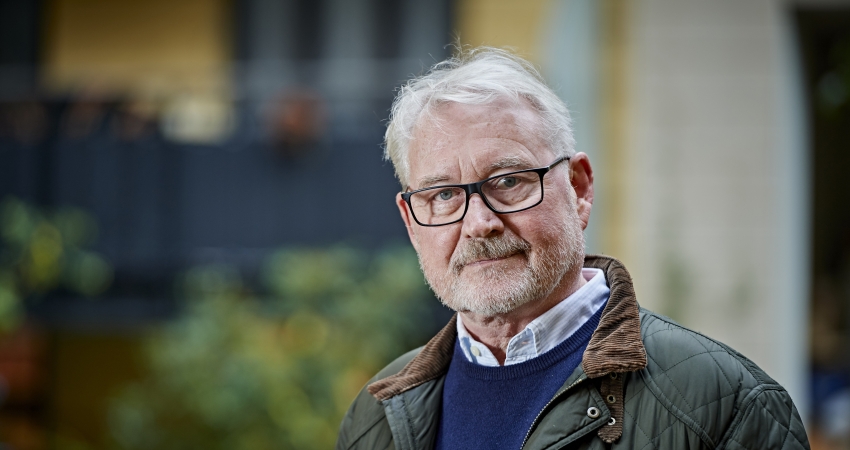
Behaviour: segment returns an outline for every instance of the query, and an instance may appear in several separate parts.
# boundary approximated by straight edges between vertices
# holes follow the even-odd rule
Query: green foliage
[[[332,449],[341,418],[358,391],[385,363],[415,346],[423,344],[428,334],[427,291],[413,251],[394,247],[372,255],[350,248],[339,247],[326,250],[287,250],[276,253],[266,264],[261,277],[270,294],[262,298],[247,291],[238,272],[231,267],[211,266],[192,269],[182,282],[188,306],[182,316],[153,333],[145,344],[150,376],[126,389],[115,401],[111,410],[111,429],[120,447],[128,449]]]
[[[11,330],[22,319],[23,301],[29,298],[36,298],[61,287],[85,296],[93,296],[103,292],[112,281],[112,270],[109,264],[97,254],[84,249],[95,240],[97,232],[94,222],[86,213],[74,208],[64,208],[53,211],[42,211],[12,197],[7,197],[0,204],[0,332]]]

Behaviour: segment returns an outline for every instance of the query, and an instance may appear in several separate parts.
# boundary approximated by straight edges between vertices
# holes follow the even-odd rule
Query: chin
[[[441,299],[442,303],[449,308],[457,312],[470,313],[485,317],[491,317],[508,314],[522,305],[510,300],[496,299],[478,299],[473,302],[469,302],[445,301]]]
[[[508,274],[500,271],[492,276],[477,276],[477,281],[473,282],[458,279],[444,295],[437,294],[443,304],[456,311],[470,312],[485,316],[492,316],[510,313],[525,304],[542,297],[539,284],[535,283],[529,272]]]

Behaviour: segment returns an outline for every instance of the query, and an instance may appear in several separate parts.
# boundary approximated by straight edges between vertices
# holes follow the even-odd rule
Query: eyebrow
[[[508,156],[495,161],[488,166],[487,173],[491,173],[501,169],[510,169],[523,170],[533,168],[533,166],[526,159],[514,156]]]
[[[449,177],[445,175],[431,175],[429,176],[424,176],[418,180],[418,184],[419,188],[423,188],[432,186],[440,183],[449,181]]]
[[[503,169],[509,169],[522,170],[534,168],[535,167],[525,159],[514,156],[508,156],[499,159],[487,166],[486,173],[491,173]],[[419,190],[420,189],[434,186],[440,183],[444,183],[449,181],[450,177],[443,175],[430,175],[422,177],[418,181]]]

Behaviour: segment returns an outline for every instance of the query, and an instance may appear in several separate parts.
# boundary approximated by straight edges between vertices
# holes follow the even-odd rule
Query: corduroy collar
[[[619,373],[635,371],[644,368],[647,363],[645,350],[640,335],[639,309],[630,276],[621,262],[606,256],[590,255],[585,257],[584,267],[603,269],[610,289],[610,296],[599,323],[583,355],[582,368],[588,377],[595,378],[611,373]],[[370,384],[367,389],[377,400],[386,400],[424,383],[443,376],[447,372],[452,356],[457,333],[455,315],[446,326],[423,347],[419,354],[415,357],[398,373]]]

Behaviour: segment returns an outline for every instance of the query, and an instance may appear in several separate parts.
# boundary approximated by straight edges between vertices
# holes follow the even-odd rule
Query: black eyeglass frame
[[[496,214],[509,214],[527,210],[536,206],[542,203],[545,193],[543,182],[544,175],[554,168],[559,163],[570,160],[571,156],[562,156],[547,166],[539,168],[528,169],[501,174],[499,174],[477,182],[467,184],[439,185],[401,193],[401,197],[407,204],[412,216],[418,225],[429,227],[433,227],[449,225],[462,221],[468,209],[469,202],[471,195],[477,193],[482,199],[487,207]],[[494,179],[527,172],[534,172],[539,175],[541,190],[540,199],[532,205],[516,210],[506,212],[498,211],[491,205],[486,196],[481,191],[481,187],[486,183]],[[424,224],[417,219],[412,205],[410,199],[412,195],[424,191],[443,188],[462,188],[465,192],[465,204],[463,213],[458,219],[451,222],[439,224]]]

